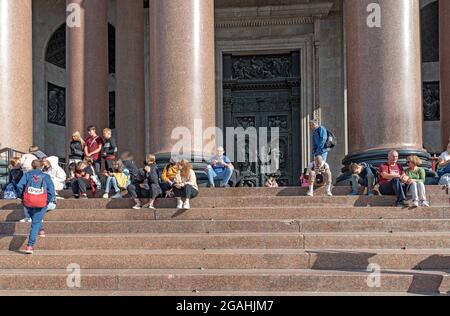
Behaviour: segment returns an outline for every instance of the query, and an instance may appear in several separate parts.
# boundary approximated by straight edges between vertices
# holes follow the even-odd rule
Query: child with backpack
[[[352,175],[351,181],[352,189],[352,193],[350,193],[351,196],[355,196],[359,195],[359,190],[360,186],[368,188],[368,196],[374,196],[373,190],[376,183],[377,174],[373,173],[377,171],[372,167],[365,163],[357,164],[352,162],[350,168]]]
[[[121,191],[126,190],[131,183],[130,178],[130,174],[129,170],[125,169],[121,161],[115,161],[113,167],[114,168],[113,172],[105,171],[105,176],[107,176],[106,188],[103,197],[105,199],[109,199],[109,194],[112,188],[114,188],[116,193],[112,198],[114,199],[118,199],[122,198]]]
[[[44,236],[45,234],[42,230],[42,223],[46,213],[49,203],[55,199],[55,191],[51,177],[42,172],[43,166],[43,162],[39,160],[32,161],[33,170],[26,173],[22,178],[17,186],[19,196],[22,196],[23,205],[27,210],[32,220],[28,243],[25,252],[27,254],[33,254],[38,234]]]
[[[6,187],[4,192],[3,199],[8,200],[14,200],[18,198],[19,197],[18,193],[17,186],[23,176],[23,172],[21,168],[20,159],[21,158],[15,157],[10,162],[8,168],[9,168],[8,179],[9,179]]]

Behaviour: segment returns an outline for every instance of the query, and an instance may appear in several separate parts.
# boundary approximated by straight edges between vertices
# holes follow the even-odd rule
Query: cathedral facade
[[[414,152],[429,161],[429,154],[441,152],[450,135],[450,0],[122,0],[1,0],[0,5],[0,107],[3,119],[0,146],[24,151],[33,143],[49,154],[65,158],[71,134],[76,131],[84,132],[88,125],[114,129],[120,151],[129,151],[140,161],[146,153],[168,154],[174,144],[173,129],[183,125],[195,135],[199,121],[203,128],[279,128],[280,169],[279,178],[282,185],[297,185],[299,175],[311,159],[311,135],[308,122],[317,119],[337,136],[338,144],[328,158],[336,177],[344,165],[354,161],[380,161],[390,149],[399,149],[403,156]],[[238,167],[258,176],[260,166],[243,162]],[[189,150],[196,153],[204,151],[202,142],[193,142]],[[225,143],[226,147],[239,145]]]

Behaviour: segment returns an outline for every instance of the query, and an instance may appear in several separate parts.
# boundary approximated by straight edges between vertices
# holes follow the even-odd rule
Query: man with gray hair
[[[313,149],[313,153],[314,157],[316,157],[321,156],[325,162],[327,162],[328,156],[330,149],[331,148],[327,148],[328,134],[328,133],[327,129],[319,124],[318,120],[311,120],[310,123],[310,129],[312,133],[313,143],[312,141]]]
[[[400,206],[405,207],[409,205],[406,201],[406,182],[408,181],[408,177],[406,175],[402,166],[397,163],[399,158],[399,153],[394,150],[389,153],[388,158],[388,162],[380,166],[379,174],[380,174],[379,182],[380,186],[380,193],[383,195],[393,195],[397,196],[396,206]]]
[[[207,173],[209,181],[210,187],[215,187],[215,181],[217,180],[222,181],[221,187],[227,187],[230,180],[233,174],[234,168],[233,164],[232,164],[230,159],[225,155],[225,151],[223,147],[219,147],[217,150],[216,155],[210,159],[209,164],[207,168]]]

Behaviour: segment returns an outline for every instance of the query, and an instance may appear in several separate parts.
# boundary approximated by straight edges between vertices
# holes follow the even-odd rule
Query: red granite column
[[[138,162],[145,159],[145,78],[144,55],[144,12],[142,0],[117,0],[117,25],[116,29],[117,35],[116,74],[116,119],[116,129],[118,141],[118,146],[121,152],[129,151]]]
[[[194,120],[198,119],[202,120],[203,129],[215,126],[215,60],[214,51],[215,47],[214,26],[214,0],[150,0],[150,42],[151,94],[151,150],[158,154],[171,152],[175,141],[171,139],[172,132],[175,127],[183,126],[189,129],[192,135],[200,130],[194,126]],[[201,143],[196,144],[192,140],[192,145],[186,149],[195,152],[203,152],[203,147]]]
[[[31,0],[14,0],[12,1],[0,1],[0,112],[3,118],[0,127],[0,149],[7,147],[22,151],[28,151],[29,146],[33,144],[33,119],[32,115],[33,111],[32,74],[32,4]]]
[[[66,52],[66,101],[67,139],[75,131],[80,131],[83,135],[88,125],[95,125],[100,130],[109,126],[108,78],[108,33],[107,10],[107,1],[101,0],[67,0],[68,5],[73,4],[80,5],[80,26],[67,27]]]
[[[352,161],[365,161],[378,162],[386,159],[387,150],[395,149],[400,150],[401,157],[413,153],[424,156],[422,131],[423,125],[420,34],[420,13],[419,0],[379,0],[381,27],[369,27],[367,20],[369,16],[368,7],[374,2],[370,0],[344,0],[345,9],[347,56],[348,90],[349,155],[343,163],[347,164]]]
[[[441,134],[442,138],[442,148],[446,148],[450,138],[450,1],[446,0],[439,0],[439,9],[440,17],[439,15],[440,27],[440,70],[441,76],[440,80],[441,86],[441,124],[442,130]]]

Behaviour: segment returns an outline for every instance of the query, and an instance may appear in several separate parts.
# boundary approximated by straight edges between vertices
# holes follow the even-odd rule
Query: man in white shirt
[[[440,178],[444,175],[446,174],[450,174],[450,142],[449,144],[446,151],[442,153],[439,159],[438,169],[437,171]]]
[[[333,196],[332,191],[332,175],[329,164],[324,161],[323,156],[317,156],[314,161],[310,164],[308,168],[309,178],[309,189],[306,196],[314,197],[314,187],[315,183],[326,186],[327,194],[329,196]],[[319,178],[323,178],[323,183],[319,183]]]

